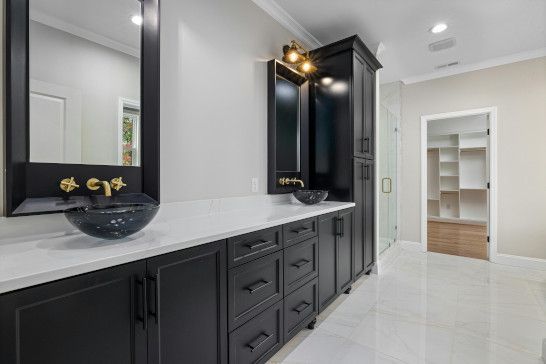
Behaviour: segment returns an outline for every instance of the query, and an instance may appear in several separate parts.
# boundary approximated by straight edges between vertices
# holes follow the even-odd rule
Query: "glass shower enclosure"
[[[398,139],[399,125],[399,118],[385,106],[381,104],[380,114],[379,131],[379,166],[378,171],[380,179],[379,194],[378,200],[379,206],[379,226],[378,253],[381,254],[394,243],[397,237],[398,214],[397,207],[397,186]]]

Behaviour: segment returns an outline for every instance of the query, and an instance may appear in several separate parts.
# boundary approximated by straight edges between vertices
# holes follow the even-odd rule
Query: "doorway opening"
[[[421,185],[421,229],[423,244],[423,250],[487,260],[496,252],[496,107],[458,112],[423,116],[421,128]]]

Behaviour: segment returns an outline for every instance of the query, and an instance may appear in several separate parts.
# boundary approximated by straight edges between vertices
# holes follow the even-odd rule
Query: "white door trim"
[[[497,247],[497,147],[497,106],[483,108],[459,111],[421,116],[421,198],[421,249],[424,253],[428,250],[427,237],[427,127],[429,121],[485,114],[489,116],[489,127],[490,131],[489,140],[489,174],[490,178],[489,205],[489,235],[490,239],[489,248],[489,260],[495,262],[498,256]]]
[[[122,97],[119,97],[118,106],[117,134],[117,159],[118,165],[123,165],[123,160],[122,156],[123,150],[123,135],[122,137],[123,121],[124,107],[131,107],[140,110],[140,103],[138,100],[134,100]],[[136,141],[137,147],[140,153],[140,144],[139,140],[140,134],[140,130],[136,136],[137,140]],[[137,155],[136,165],[140,165],[140,155]]]

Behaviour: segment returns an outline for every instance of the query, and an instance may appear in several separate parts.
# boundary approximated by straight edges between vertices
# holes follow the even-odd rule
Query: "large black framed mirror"
[[[309,122],[309,83],[305,76],[293,69],[286,66],[278,60],[270,60],[268,64],[268,194],[275,194],[289,193],[308,184],[308,174]]]
[[[5,195],[5,212],[9,216],[59,212],[100,198],[104,191],[87,189],[86,183],[92,177],[106,182],[122,176],[124,187],[119,191],[113,190],[109,202],[130,202],[159,201],[159,0],[6,0],[6,27],[5,92],[6,96],[5,155],[6,172]],[[71,178],[71,187],[80,186],[67,192],[61,181]]]

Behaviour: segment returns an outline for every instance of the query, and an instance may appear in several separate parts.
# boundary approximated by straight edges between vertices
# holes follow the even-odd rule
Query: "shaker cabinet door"
[[[0,364],[42,364],[46,363],[65,364],[94,364],[98,363],[135,364],[146,363],[146,352],[147,348],[145,324],[143,320],[143,299],[142,278],[146,269],[145,261],[136,262],[32,287],[0,296]]]
[[[227,358],[226,267],[226,255],[225,240],[148,259],[148,330],[149,364],[203,363],[210,364],[225,363]]]
[[[338,226],[339,233],[338,236],[338,246],[337,250],[338,260],[337,282],[338,292],[342,292],[349,288],[353,281],[353,208],[350,209],[339,211]]]
[[[336,229],[338,213],[334,212],[319,217],[319,291],[319,312],[333,301],[337,295],[337,244]]]

